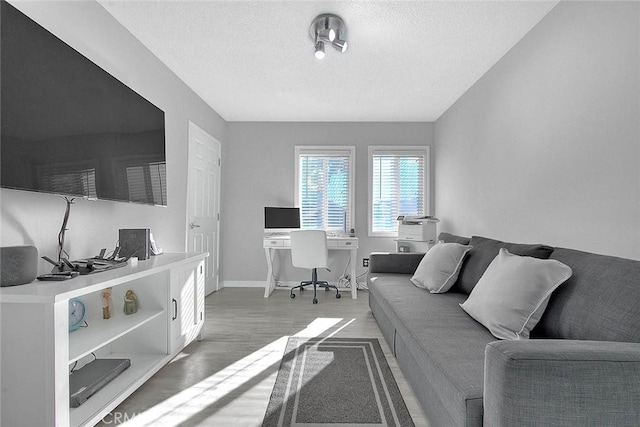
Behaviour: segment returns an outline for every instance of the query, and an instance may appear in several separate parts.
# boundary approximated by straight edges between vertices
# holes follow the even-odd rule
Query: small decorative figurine
[[[111,294],[112,288],[108,287],[103,290],[101,295],[102,297],[102,303],[103,319],[109,319],[113,311],[113,304],[111,298]]]
[[[123,310],[125,315],[129,315],[137,312],[138,308],[137,297],[135,293],[131,290],[128,290],[124,297],[124,308]]]

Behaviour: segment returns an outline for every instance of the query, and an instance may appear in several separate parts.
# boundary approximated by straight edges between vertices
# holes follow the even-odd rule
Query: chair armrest
[[[543,340],[535,339],[523,341],[498,341],[487,344],[485,350],[484,397],[484,425],[493,426],[640,426],[640,343],[564,340]]]
[[[369,261],[369,273],[388,273],[409,274],[413,274],[424,256],[424,253],[371,253]]]

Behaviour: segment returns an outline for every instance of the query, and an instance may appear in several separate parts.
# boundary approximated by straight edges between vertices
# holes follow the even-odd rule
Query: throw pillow
[[[429,250],[425,255],[418,266],[411,280],[416,286],[427,289],[432,293],[443,293],[448,291],[456,281],[465,256],[472,247],[455,243],[445,243],[441,241]]]
[[[537,324],[545,310],[552,292],[572,275],[571,268],[556,260],[543,260],[510,254],[507,249],[502,248],[480,279],[466,301],[459,305],[471,316],[486,327],[496,337],[502,339],[528,339],[531,330]]]
[[[512,254],[516,255],[527,256],[543,259],[548,259],[553,251],[552,247],[540,244],[524,244],[508,243],[488,238],[476,236],[472,236],[469,245],[473,247],[467,256],[464,264],[459,274],[459,278],[455,286],[461,292],[469,294],[494,258],[498,255],[500,248],[506,248]]]

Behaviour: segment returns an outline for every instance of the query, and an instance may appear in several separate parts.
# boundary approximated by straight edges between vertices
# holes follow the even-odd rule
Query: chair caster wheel
[[[325,287],[325,291],[329,291],[330,289],[327,287]]]
[[[341,298],[341,294],[337,293],[336,295],[336,299],[340,299]]]
[[[295,294],[291,293],[290,296],[291,299],[294,299],[296,297]]]
[[[318,301],[315,297],[313,300],[313,304],[317,304],[318,302]]]

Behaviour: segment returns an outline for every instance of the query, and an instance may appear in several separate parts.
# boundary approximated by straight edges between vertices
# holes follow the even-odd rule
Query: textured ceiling
[[[559,2],[555,1],[258,1],[161,1],[99,0],[102,5],[176,74],[227,121],[434,121],[448,108]],[[308,26],[321,13],[339,14],[346,24],[349,49],[343,54],[328,46],[325,59],[316,60]]]

